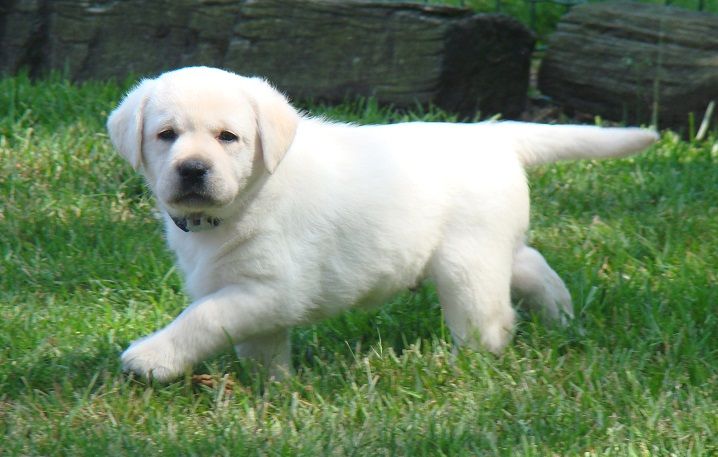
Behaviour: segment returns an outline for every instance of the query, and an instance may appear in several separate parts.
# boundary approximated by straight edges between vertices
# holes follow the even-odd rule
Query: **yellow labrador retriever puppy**
[[[186,289],[194,302],[168,326],[132,344],[122,355],[124,370],[165,382],[232,342],[240,356],[255,357],[277,376],[290,370],[289,330],[357,306],[375,305],[428,276],[435,282],[448,326],[457,345],[500,352],[511,338],[515,315],[510,302],[511,292],[558,321],[572,316],[571,298],[562,281],[538,252],[524,243],[529,220],[529,193],[523,167],[563,159],[617,157],[640,151],[656,140],[656,133],[638,129],[556,126],[507,122],[464,124],[432,123],[356,126],[301,116],[281,94],[264,81],[206,67],[190,67],[142,81],[108,118],[110,138],[119,153],[144,175],[164,216],[167,240],[186,279]]]

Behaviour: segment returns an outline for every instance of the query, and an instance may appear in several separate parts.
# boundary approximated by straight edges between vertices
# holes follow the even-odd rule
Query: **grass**
[[[525,314],[512,345],[501,358],[466,351],[453,356],[432,286],[402,295],[375,312],[355,312],[293,332],[296,377],[277,384],[252,374],[228,352],[195,368],[216,378],[216,387],[195,386],[188,378],[169,385],[147,385],[123,376],[117,357],[130,341],[169,322],[187,303],[141,179],[110,149],[103,122],[124,89],[111,84],[72,85],[57,76],[34,84],[22,76],[0,79],[0,451],[4,455],[467,455],[538,456],[561,455],[716,455],[718,451],[718,291],[715,267],[718,263],[718,148],[714,140],[688,144],[667,131],[658,146],[640,157],[620,161],[559,164],[530,172],[534,203],[532,239],[566,281],[574,297],[578,318],[568,329],[546,328]],[[448,118],[438,111],[400,114],[368,102],[313,108],[313,112],[358,123]],[[222,386],[234,380],[231,393]]]

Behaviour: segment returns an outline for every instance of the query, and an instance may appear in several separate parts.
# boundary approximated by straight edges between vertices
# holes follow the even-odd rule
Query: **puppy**
[[[436,285],[445,319],[456,345],[499,353],[511,339],[515,316],[510,300],[512,293],[556,321],[572,317],[571,298],[563,282],[537,251],[524,244],[529,221],[529,193],[523,167],[565,159],[619,157],[647,148],[658,136],[649,130],[495,122],[469,124],[423,123],[359,126],[335,123],[300,115],[281,94],[264,81],[206,67],[190,67],[142,81],[109,116],[108,129],[116,150],[144,175],[164,217],[167,240],[186,279],[186,288],[193,301],[169,326],[133,343],[122,355],[123,369],[159,381],[169,381],[231,342],[239,355],[256,358],[275,376],[291,371],[289,329],[353,308],[380,304],[396,293],[430,276]]]

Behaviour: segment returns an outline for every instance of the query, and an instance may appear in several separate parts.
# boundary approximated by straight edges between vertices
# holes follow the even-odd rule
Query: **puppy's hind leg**
[[[522,244],[516,251],[512,267],[511,288],[513,296],[533,310],[538,312],[546,319],[566,325],[569,319],[573,318],[573,309],[570,295],[564,283],[558,275],[548,264],[544,258],[537,250]]]
[[[265,369],[269,376],[278,380],[292,375],[290,331],[286,329],[275,333],[258,336],[246,340],[239,344],[235,345],[235,351],[238,357],[243,358],[249,358],[253,359],[261,365],[261,369]]]
[[[467,346],[473,349],[483,347],[494,353],[500,353],[512,338],[515,314],[510,301],[510,282],[513,247],[512,243],[498,241],[489,237],[474,235],[445,239],[441,247],[436,251],[431,264],[431,274],[436,284],[445,319],[457,346]]]

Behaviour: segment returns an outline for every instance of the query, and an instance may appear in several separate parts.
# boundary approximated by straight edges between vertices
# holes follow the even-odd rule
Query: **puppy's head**
[[[195,217],[225,217],[228,209],[253,178],[264,172],[273,173],[288,150],[294,138],[299,116],[282,95],[261,79],[243,77],[222,70],[203,67],[191,67],[166,73],[155,79],[144,80],[130,92],[110,116],[107,125],[113,145],[132,166],[143,173],[162,207],[174,218]]]

